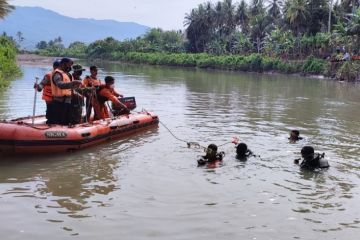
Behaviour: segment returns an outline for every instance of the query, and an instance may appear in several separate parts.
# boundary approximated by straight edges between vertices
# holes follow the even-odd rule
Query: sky
[[[111,19],[123,22],[134,22],[151,27],[159,27],[165,30],[175,30],[184,29],[184,18],[186,13],[190,13],[191,9],[195,8],[200,4],[205,2],[208,0],[8,0],[9,4],[17,6],[36,6],[55,11],[63,15],[76,18]],[[218,1],[210,1],[214,3]]]

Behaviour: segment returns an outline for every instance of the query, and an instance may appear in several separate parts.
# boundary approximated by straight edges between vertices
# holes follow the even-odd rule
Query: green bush
[[[10,39],[5,36],[1,36],[3,37],[0,37],[0,88],[7,86],[9,84],[10,80],[21,74],[20,70],[16,64],[16,49],[14,44]]]
[[[304,73],[319,74],[323,74],[325,71],[327,64],[327,62],[326,61],[321,59],[317,59],[312,56],[308,58],[307,58],[303,66],[302,72],[303,71]]]
[[[351,61],[346,61],[340,68],[337,72],[336,74],[336,78],[340,80],[351,81],[355,81],[359,77],[360,65]]]

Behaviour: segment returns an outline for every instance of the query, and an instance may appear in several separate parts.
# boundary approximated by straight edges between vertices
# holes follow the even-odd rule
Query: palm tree
[[[213,19],[211,15],[211,5],[207,4],[200,4],[197,9],[193,9],[190,14],[186,14],[185,19],[184,25],[187,26],[186,33],[187,38],[189,41],[189,50],[193,52],[203,52],[207,43],[211,40],[213,29]],[[209,8],[210,5],[210,10]]]
[[[224,29],[224,33],[226,37],[230,36],[234,31],[236,27],[235,20],[235,7],[232,3],[232,0],[224,0],[222,4],[222,11],[224,19],[224,23],[223,27]]]
[[[357,10],[352,16],[348,25],[348,27],[347,34],[355,37],[356,42],[355,47],[357,51],[359,51],[360,37],[360,8],[357,9]]]
[[[304,31],[306,24],[307,19],[308,21],[309,15],[307,9],[307,5],[306,0],[287,0],[284,9],[285,19],[289,25],[291,30],[292,30],[297,37],[298,47],[300,55],[301,55],[300,37]]]
[[[239,25],[240,25],[242,33],[247,33],[249,29],[249,20],[250,20],[248,11],[248,7],[245,1],[246,0],[242,0],[239,5],[236,11],[235,18],[236,24]]]
[[[11,5],[10,6],[7,2],[7,0],[0,0],[0,19],[4,19],[6,15],[10,13],[14,8],[15,10],[15,7]]]
[[[260,53],[261,50],[263,46],[263,41],[270,29],[270,24],[269,19],[265,13],[263,13],[257,15],[251,19],[251,24],[250,22],[251,28],[251,37],[253,41],[254,45],[256,45],[257,52]]]
[[[360,7],[360,1],[358,0],[342,0],[341,3],[341,7],[343,8],[344,12],[349,13],[354,13],[356,10],[356,8]]]
[[[281,18],[281,10],[283,5],[283,1],[281,0],[269,0],[270,3],[269,4],[267,8],[268,8],[268,13],[272,19],[276,20],[280,18]]]
[[[221,2],[217,2],[214,9],[214,22],[215,32],[218,36],[217,37],[221,38],[223,30],[223,26],[225,25],[225,17],[223,13],[223,6]]]
[[[264,13],[265,9],[264,10],[264,5],[263,0],[252,0],[252,2],[250,8],[250,12],[252,16],[254,16]]]
[[[291,28],[296,34],[301,33],[308,18],[308,13],[306,9],[306,1],[304,0],[288,0],[285,5],[285,11],[284,9],[285,17]]]

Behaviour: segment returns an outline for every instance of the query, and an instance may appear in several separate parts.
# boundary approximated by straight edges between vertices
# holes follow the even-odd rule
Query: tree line
[[[16,64],[16,59],[17,47],[14,39],[4,34],[0,38],[0,88],[8,85],[11,79],[20,74],[20,70]],[[0,19],[3,19],[10,11],[14,9],[14,7],[10,5],[4,0],[0,0]]]
[[[324,58],[329,56],[338,48],[344,51],[348,51],[354,54],[359,54],[360,46],[360,0],[341,0],[332,4],[333,0],[252,0],[250,4],[243,0],[237,4],[230,0],[224,0],[216,3],[206,2],[191,10],[185,17],[184,23],[185,31],[164,31],[160,29],[152,29],[142,37],[123,41],[118,41],[110,37],[103,40],[96,41],[88,45],[78,42],[72,44],[66,49],[55,39],[49,42],[40,41],[37,49],[55,53],[63,51],[68,54],[74,53],[91,58],[113,59],[117,55],[128,52],[157,53],[207,53],[213,55],[222,55],[235,54],[246,55],[257,53],[264,55],[286,59],[302,59],[312,56],[319,58]]]
[[[209,2],[201,4],[186,15],[185,21],[188,44],[188,50],[192,52],[205,52],[219,55],[224,54],[246,54],[254,52],[285,57],[303,57],[311,55],[323,57],[337,47],[344,47],[357,52],[359,51],[360,19],[360,0],[347,0],[337,1],[332,5],[333,0],[270,0],[266,1],[260,0],[252,0],[249,5],[243,0],[239,3],[235,3],[231,0],[224,0],[213,4]]]
[[[111,37],[88,44],[77,42],[71,43],[67,48],[63,45],[61,36],[49,41],[40,41],[37,45],[36,53],[51,56],[66,56],[91,59],[116,60],[154,64],[182,66],[190,66],[251,71],[268,71],[318,73],[333,76],[337,74],[343,64],[338,64],[334,67],[326,60],[337,50],[360,56],[360,0],[252,0],[249,4],[245,1],[235,2],[231,0],[223,0],[215,3],[207,2],[200,4],[185,15],[184,23],[185,31],[165,31],[159,28],[151,29],[141,37],[119,41]],[[356,73],[359,64],[348,63],[346,67]]]

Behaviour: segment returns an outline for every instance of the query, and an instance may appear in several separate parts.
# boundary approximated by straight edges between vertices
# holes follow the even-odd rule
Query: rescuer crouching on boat
[[[97,74],[98,74],[98,70],[97,66],[93,65],[94,66],[90,66],[90,76],[86,76],[83,81],[82,83],[84,88],[93,88],[93,91],[85,93],[86,99],[86,117],[85,119],[86,121],[90,119],[91,114],[93,107],[94,109],[93,105],[96,104],[97,101],[95,96],[96,94],[96,90],[100,87],[102,83],[100,79],[98,79]],[[94,111],[95,113],[95,108]]]
[[[300,163],[300,167],[303,169],[313,170],[318,169],[325,168],[329,168],[329,164],[327,160],[324,159],[325,153],[320,154],[314,152],[314,148],[311,146],[304,146],[301,151],[301,155],[303,159],[304,160]],[[297,159],[293,161],[295,164],[299,164],[299,160],[301,159]]]
[[[53,99],[52,106],[53,110],[50,115],[47,124],[53,124],[68,125],[72,123],[72,107],[71,105],[72,89],[79,87],[81,85],[81,81],[77,80],[73,80],[71,74],[69,73],[73,64],[72,60],[68,58],[62,58],[60,62],[59,68],[55,70],[52,76],[51,83],[51,88]]]
[[[111,101],[116,107],[124,108],[123,112],[125,113],[129,113],[130,111],[124,104],[119,101],[118,97],[122,97],[122,95],[116,92],[114,88],[115,88],[115,79],[111,76],[106,76],[105,79],[105,85],[101,85],[98,91],[97,96],[97,100],[94,106],[95,113],[94,120],[104,119],[110,117],[109,111],[105,104],[107,101]]]

